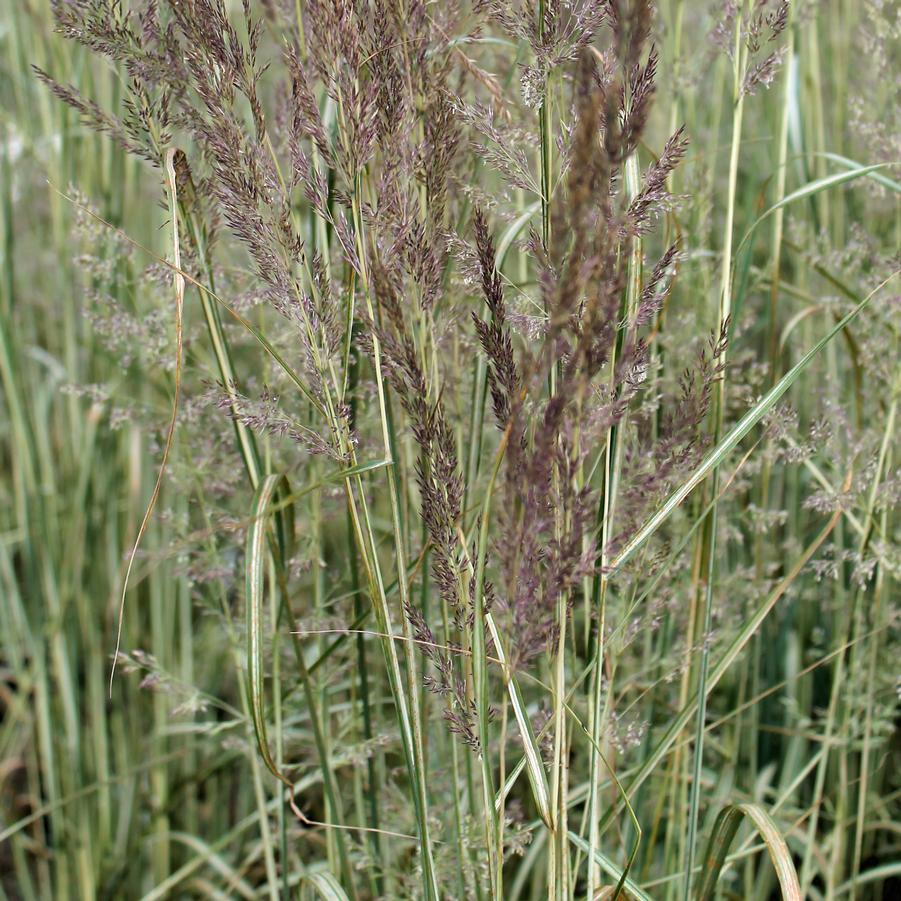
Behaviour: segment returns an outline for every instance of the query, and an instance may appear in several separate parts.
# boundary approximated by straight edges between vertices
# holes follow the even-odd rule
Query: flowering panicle
[[[142,161],[155,190],[164,177],[176,220],[167,231],[185,278],[182,370],[172,363],[172,267],[162,256],[146,271],[123,235],[91,225],[94,251],[79,257],[85,311],[102,351],[130,381],[141,363],[161,380],[132,407],[116,409],[116,388],[94,376],[68,388],[69,401],[137,432],[178,383],[178,426],[199,436],[185,455],[174,444],[168,485],[186,498],[161,524],[185,536],[167,547],[192,595],[241,641],[234,608],[246,604],[252,640],[253,735],[270,765],[262,723],[271,699],[283,704],[278,758],[289,783],[316,747],[322,779],[308,779],[311,813],[337,827],[352,799],[363,836],[344,845],[347,884],[372,883],[348,897],[419,896],[404,868],[425,873],[433,787],[459,777],[460,804],[440,841],[435,883],[422,897],[494,897],[490,879],[507,882],[503,849],[523,846],[525,827],[504,840],[501,823],[544,823],[565,839],[567,811],[584,818],[586,835],[603,834],[602,772],[592,763],[589,800],[567,795],[566,774],[599,755],[633,756],[702,687],[693,660],[741,630],[740,616],[780,590],[812,591],[808,572],[862,594],[901,569],[890,535],[901,486],[893,444],[863,432],[856,420],[883,418],[897,396],[898,303],[876,304],[841,334],[853,359],[854,403],[829,406],[830,387],[812,384],[822,415],[810,424],[787,406],[771,409],[757,455],[740,463],[709,448],[775,383],[793,351],[788,338],[840,319],[898,263],[820,192],[802,205],[790,193],[807,163],[784,170],[784,244],[772,248],[758,235],[723,253],[720,167],[730,169],[728,223],[738,237],[741,212],[768,210],[775,185],[748,163],[761,142],[735,142],[733,155],[690,151],[710,124],[690,101],[658,114],[670,80],[669,12],[648,0],[447,0],[52,0],[58,30],[113,65],[120,86],[113,109],[42,70],[37,76],[90,127]],[[722,52],[737,56],[722,110],[774,82],[798,22],[786,1],[722,2],[698,69]],[[800,559],[815,516],[835,517],[843,533],[822,561],[804,560],[791,578],[767,547],[752,567],[736,548],[776,539]],[[865,682],[852,638],[885,629],[855,596],[842,646],[857,684]],[[883,160],[894,161],[891,112],[854,133]],[[291,484],[266,513],[264,544],[246,505],[252,488],[263,501],[279,476]],[[776,467],[806,466],[792,512],[769,501],[784,489]],[[147,672],[146,687],[171,690],[160,664],[135,652],[121,662]],[[560,841],[547,871],[582,894],[594,877],[559,869]],[[714,487],[741,498],[738,516],[709,516]],[[711,28],[707,5],[676,4],[685,26]],[[870,36],[878,79],[888,81],[894,50]],[[720,303],[719,285],[734,286],[735,323],[714,321]],[[288,656],[279,631],[288,620],[309,625]],[[334,777],[350,760],[366,764],[353,792]],[[863,17],[893,35],[883,4],[871,3]],[[384,833],[421,836],[416,858],[408,846],[375,838]],[[347,828],[328,832],[329,860],[339,860]],[[138,278],[156,305],[147,313],[132,302]],[[657,715],[623,708],[653,691]],[[528,778],[520,778],[510,751],[525,742]],[[558,808],[546,811],[542,777],[551,775]],[[649,655],[650,665],[619,675],[631,655]],[[283,690],[291,672],[300,673],[304,693]],[[393,703],[399,716],[386,732],[379,724]],[[827,236],[846,231],[840,251],[826,248]],[[384,652],[384,669],[371,657],[375,633]],[[185,712],[203,712],[200,696],[185,698]],[[707,627],[701,601],[717,595]],[[822,234],[802,231],[809,210]],[[871,189],[896,190],[881,173]],[[591,694],[572,691],[578,672]],[[391,789],[374,795],[383,773]]]

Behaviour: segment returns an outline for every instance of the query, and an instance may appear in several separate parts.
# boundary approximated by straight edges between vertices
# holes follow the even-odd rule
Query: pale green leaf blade
[[[865,176],[869,176],[890,165],[886,163],[881,163],[868,166],[854,168],[818,179],[805,185],[784,197],[761,214],[748,230],[737,248],[739,252],[756,230],[767,218],[778,210],[798,201]]]
[[[742,820],[748,818],[763,840],[777,875],[783,899],[787,901],[801,901],[802,897],[798,876],[789,850],[778,827],[770,815],[756,804],[727,805],[721,812],[714,825],[705,856],[698,896],[699,901],[712,901],[715,895],[715,889],[729,850]]]
[[[334,876],[329,872],[320,872],[306,876],[306,879],[315,889],[320,896],[327,901],[348,901],[348,897]]]
[[[600,851],[595,850],[593,855],[600,868],[619,883],[621,882],[629,897],[639,901],[653,901],[649,895],[641,889],[639,885],[626,875],[624,869],[616,864]],[[570,830],[568,836],[570,842],[586,854],[590,853],[590,847],[588,842],[576,833]]]
[[[896,270],[844,317],[773,386],[739,421],[732,429],[707,455],[693,474],[674,491],[661,507],[631,538],[611,563],[612,569],[618,569],[632,557],[663,524],[689,494],[719,466],[743,439],[771,410],[818,354],[844,329],[857,317],[883,287],[899,274]]]
[[[271,755],[268,743],[265,713],[265,681],[263,656],[265,569],[266,560],[265,543],[268,518],[280,488],[286,481],[283,475],[270,474],[263,479],[254,496],[252,508],[252,520],[247,534],[245,567],[246,583],[246,646],[249,694],[252,723],[259,753],[270,772],[286,785],[291,786],[291,782],[281,773]]]

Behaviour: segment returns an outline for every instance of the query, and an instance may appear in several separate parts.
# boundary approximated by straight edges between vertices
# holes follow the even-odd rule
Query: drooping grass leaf
[[[790,852],[778,827],[769,814],[757,804],[742,803],[725,807],[718,816],[713,828],[702,867],[702,878],[697,895],[698,901],[712,901],[719,878],[729,850],[743,819],[748,819],[763,839],[777,875],[784,901],[801,901],[802,895],[797,873]]]

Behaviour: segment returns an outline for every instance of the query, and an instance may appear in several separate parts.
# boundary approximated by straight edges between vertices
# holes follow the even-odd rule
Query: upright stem
[[[567,762],[566,719],[564,702],[566,687],[566,646],[568,607],[568,598],[562,594],[557,601],[556,617],[558,636],[553,672],[554,694],[554,705],[552,717],[554,734],[551,782],[551,807],[553,819],[548,874],[548,890],[550,899],[564,899],[569,897],[568,847],[567,840]],[[551,202],[553,171],[553,138],[551,126],[551,100],[550,73],[546,73],[546,79],[542,101],[539,110],[539,124],[541,181],[542,242],[549,251],[551,236]],[[538,12],[538,31],[541,38],[545,37],[546,23],[546,0],[540,0]],[[548,379],[548,391],[552,397],[556,391],[557,365],[551,367]],[[556,527],[558,534],[563,527],[558,511]],[[555,468],[554,481],[560,477]]]
[[[609,561],[606,549],[614,535],[613,528],[619,480],[623,459],[623,443],[619,439],[627,424],[628,416],[624,415],[621,421],[609,430],[605,449],[601,530],[601,575],[598,582],[599,619],[591,680],[591,703],[589,717],[591,736],[588,815],[589,824],[588,879],[587,895],[591,899],[600,886],[602,872],[597,861],[600,848],[600,783],[604,724],[606,720],[605,698],[609,698],[610,686],[604,684],[604,666],[608,579],[606,572]],[[615,372],[629,330],[633,328],[641,293],[643,254],[643,243],[640,235],[631,238],[626,266],[626,290],[621,302],[620,319],[625,323],[615,343],[611,360],[608,364],[611,390],[615,385]],[[624,196],[626,204],[630,203],[640,192],[640,176],[638,156],[636,151],[626,161],[624,167]]]
[[[541,168],[542,240],[547,249],[550,237],[550,205],[552,188],[553,138],[551,126],[550,93],[550,73],[547,73],[545,87],[542,102],[539,109]],[[539,37],[544,38],[545,31],[546,0],[539,0],[539,20],[538,25]]]
[[[684,897],[687,901],[690,896],[699,813],[707,696],[707,681],[709,666],[709,636],[712,628],[713,598],[716,559],[717,505],[716,500],[720,494],[719,467],[712,474],[710,490],[714,502],[704,532],[702,564],[706,561],[706,584],[704,588],[703,628],[700,634],[701,657],[697,691],[697,712],[691,784],[685,870]],[[744,103],[743,85],[747,66],[747,50],[742,39],[745,4],[736,16],[733,57],[733,100],[734,106],[724,243],[721,267],[721,284],[718,320],[718,331],[728,321],[732,312],[733,238],[738,172],[742,134]],[[724,377],[717,384],[715,399],[715,422],[713,444],[718,444],[724,429],[726,399],[726,381]],[[719,362],[725,363],[725,348]]]
[[[412,631],[405,612],[409,603],[409,590],[397,487],[395,450],[382,374],[380,345],[377,335],[372,333],[373,357],[383,444],[386,458],[392,461],[387,470],[398,585],[402,609],[401,620],[405,640],[403,644],[406,669],[406,699],[399,684],[395,686],[395,700],[404,723],[404,741],[407,747],[420,835],[425,897],[437,901],[440,897],[430,835],[427,793],[416,663]],[[375,313],[369,286],[362,216],[361,178],[358,173],[352,203],[352,211],[363,290],[368,316],[375,322]],[[390,626],[390,620],[386,618],[385,626]]]

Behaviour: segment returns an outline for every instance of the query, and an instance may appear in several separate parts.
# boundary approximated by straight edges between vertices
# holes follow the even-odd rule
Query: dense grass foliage
[[[0,597],[0,898],[647,899],[890,898],[899,896],[899,573],[901,334],[901,14],[896,0],[441,0],[19,0],[0,8]]]

